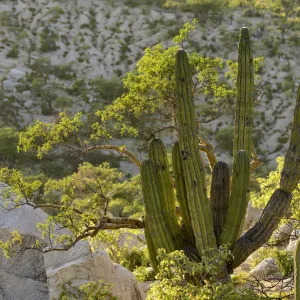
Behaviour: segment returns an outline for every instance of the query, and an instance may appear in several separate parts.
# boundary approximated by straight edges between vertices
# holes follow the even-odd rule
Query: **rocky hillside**
[[[225,59],[237,59],[237,44],[240,26],[248,26],[252,34],[254,57],[265,56],[265,64],[260,68],[257,83],[261,96],[258,100],[256,119],[256,139],[259,140],[258,154],[266,160],[270,160],[285,152],[292,118],[293,105],[300,76],[300,58],[298,54],[300,26],[293,25],[293,31],[288,22],[263,11],[240,8],[210,13],[205,11],[183,12],[178,9],[168,9],[152,4],[148,1],[138,2],[131,0],[39,0],[11,0],[0,2],[0,40],[0,78],[2,82],[2,91],[0,100],[1,118],[5,125],[27,126],[33,119],[52,121],[58,112],[67,108],[73,112],[81,110],[88,114],[103,106],[121,93],[122,89],[121,79],[128,71],[132,71],[136,63],[143,54],[144,49],[160,43],[170,47],[173,38],[184,23],[197,17],[199,22],[186,47],[191,51],[196,51],[212,57],[221,57]],[[223,145],[228,139],[231,117],[223,116],[222,118],[205,125],[212,134],[219,132],[219,139],[213,141],[220,155],[224,157],[228,156]],[[102,84],[105,88],[99,91],[96,84]]]

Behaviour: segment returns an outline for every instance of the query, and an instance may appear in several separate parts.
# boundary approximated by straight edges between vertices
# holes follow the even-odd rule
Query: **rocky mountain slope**
[[[199,22],[186,47],[190,51],[197,51],[204,55],[236,60],[239,29],[243,26],[248,26],[252,35],[254,56],[265,56],[265,63],[259,72],[258,87],[261,93],[256,109],[255,130],[256,137],[259,141],[258,154],[266,160],[272,160],[285,151],[291,124],[296,89],[300,78],[300,58],[298,54],[300,26],[294,26],[292,31],[288,24],[266,12],[242,8],[211,13],[203,11],[183,12],[178,9],[167,9],[151,4],[151,1],[115,0],[11,0],[0,2],[0,78],[2,82],[2,90],[0,102],[2,121],[7,124],[25,126],[35,119],[50,121],[54,119],[56,113],[67,108],[73,112],[81,110],[89,113],[102,106],[106,102],[92,89],[91,80],[97,78],[111,84],[107,89],[120,87],[120,80],[127,72],[132,70],[146,47],[150,47],[158,43],[168,46],[172,46],[172,39],[184,23],[196,17]],[[228,128],[231,124],[231,117],[225,116],[204,126],[212,133]],[[219,154],[223,158],[228,156],[218,141],[213,140]]]

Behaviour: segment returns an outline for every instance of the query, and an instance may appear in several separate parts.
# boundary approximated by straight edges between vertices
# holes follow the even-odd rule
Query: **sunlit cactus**
[[[286,156],[279,189],[274,192],[257,223],[241,237],[243,224],[249,199],[249,191],[250,165],[253,151],[252,132],[254,109],[254,98],[253,60],[249,32],[247,28],[242,28],[240,33],[237,82],[237,94],[233,148],[234,158],[231,178],[227,164],[223,162],[217,162],[213,168],[210,195],[208,199],[205,178],[205,170],[199,147],[199,140],[196,129],[193,94],[192,93],[192,77],[187,53],[182,49],[178,50],[176,54],[175,72],[177,101],[174,127],[178,130],[178,140],[174,143],[172,151],[172,164],[168,162],[167,153],[161,140],[153,139],[150,145],[149,158],[142,163],[141,170],[142,182],[146,213],[146,237],[152,262],[156,269],[158,263],[156,255],[159,248],[164,248],[168,251],[193,249],[189,258],[198,262],[203,250],[210,248],[216,249],[223,244],[229,244],[234,257],[225,268],[229,273],[238,266],[253,252],[265,243],[279,224],[280,220],[288,210],[292,196],[291,192],[296,188],[300,177],[300,88],[298,94],[291,140]],[[177,218],[175,210],[176,199],[180,207],[181,219]],[[173,168],[173,179],[169,170],[171,164]]]

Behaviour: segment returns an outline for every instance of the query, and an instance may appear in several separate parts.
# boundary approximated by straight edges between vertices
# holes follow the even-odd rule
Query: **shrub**
[[[19,54],[19,47],[16,45],[15,45],[7,52],[6,57],[9,58],[17,58]]]

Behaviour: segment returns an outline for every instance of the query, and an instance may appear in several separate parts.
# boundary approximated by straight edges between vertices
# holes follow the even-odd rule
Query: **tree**
[[[237,89],[232,89],[230,85],[221,84],[218,79],[218,69],[224,67],[220,59],[204,58],[197,54],[187,55],[185,51],[176,46],[165,50],[159,45],[146,50],[146,54],[139,62],[136,71],[128,74],[124,81],[128,91],[110,105],[97,113],[100,118],[100,122],[93,124],[90,140],[81,138],[81,113],[70,118],[63,112],[55,123],[48,124],[37,121],[20,135],[19,150],[27,151],[35,150],[39,158],[59,145],[67,147],[81,154],[96,150],[115,151],[130,160],[138,166],[142,166],[141,173],[146,213],[145,220],[123,217],[119,218],[108,216],[109,206],[118,195],[141,194],[134,184],[132,190],[125,181],[123,187],[117,179],[119,175],[103,165],[98,168],[83,164],[76,174],[60,181],[50,181],[47,185],[50,191],[55,191],[61,198],[61,205],[38,204],[34,199],[35,191],[40,185],[39,181],[28,183],[24,181],[18,172],[5,169],[1,171],[0,178],[8,182],[17,196],[10,210],[19,205],[30,205],[34,207],[50,207],[58,209],[59,213],[49,218],[49,223],[41,226],[47,237],[55,240],[50,248],[64,251],[81,239],[95,236],[103,229],[134,228],[145,228],[146,236],[151,259],[155,269],[158,265],[157,256],[159,248],[164,248],[169,252],[181,249],[190,260],[198,262],[208,247],[217,253],[224,244],[229,244],[234,257],[228,260],[218,259],[213,267],[217,281],[228,281],[228,273],[238,266],[254,251],[267,241],[288,209],[290,203],[292,190],[297,186],[299,179],[299,146],[298,142],[300,99],[298,94],[291,140],[279,188],[272,195],[258,223],[240,238],[240,231],[247,208],[250,161],[252,156],[251,168],[254,169],[259,163],[252,142],[252,129],[254,98],[254,85],[253,68],[255,64],[252,55],[248,30],[244,27],[241,31],[238,65],[230,63],[231,71],[230,75],[237,78]],[[231,104],[232,96],[237,96],[233,152],[235,157],[233,170],[231,193],[229,198],[229,173],[225,163],[218,163],[211,146],[198,132],[200,119],[198,113],[194,114],[194,100],[200,91],[213,96],[215,111],[212,118],[223,113]],[[122,134],[128,133],[150,142],[149,159],[141,163],[139,159],[124,146],[118,146],[102,143],[111,137],[109,125],[112,125]],[[170,177],[167,155],[162,142],[154,137],[165,130],[172,130],[176,140],[173,150],[173,166],[175,180]],[[211,198],[212,208],[206,193],[204,167],[198,150],[204,151],[207,155],[216,180],[212,182]],[[174,180],[184,224],[180,227],[175,213]],[[59,236],[52,233],[58,223],[69,230],[70,234]],[[177,40],[182,46],[191,29],[186,26]],[[199,277],[194,273],[194,283],[201,284],[209,278],[210,274]],[[73,180],[80,178],[78,185]],[[229,202],[219,203],[220,199]],[[101,169],[101,175],[96,173]]]

